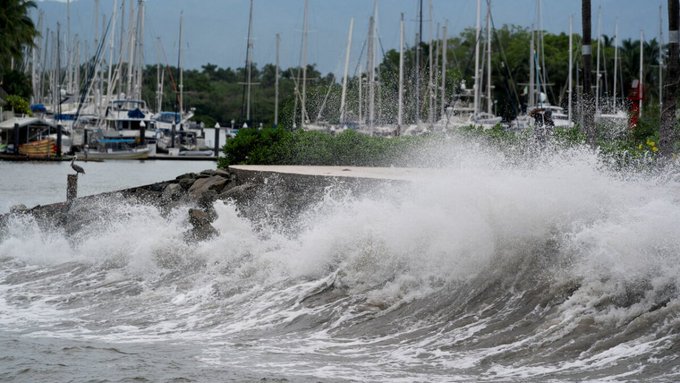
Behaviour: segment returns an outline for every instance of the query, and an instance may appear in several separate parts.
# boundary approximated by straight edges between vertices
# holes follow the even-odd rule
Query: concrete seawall
[[[188,208],[188,219],[194,229],[186,235],[188,239],[204,239],[214,234],[214,229],[210,224],[215,217],[213,202],[220,200],[233,202],[242,215],[257,222],[267,219],[275,219],[283,223],[292,222],[308,207],[333,194],[360,194],[388,184],[407,182],[416,176],[420,170],[412,169],[348,167],[282,166],[233,166],[226,170],[206,170],[200,173],[188,173],[171,180],[113,192],[78,198],[72,201],[28,208],[16,206],[11,213],[0,216],[0,234],[12,215],[25,214],[33,216],[42,225],[61,228],[67,232],[75,232],[91,221],[101,219],[101,207],[124,203],[136,203],[154,206],[166,213],[178,208]]]

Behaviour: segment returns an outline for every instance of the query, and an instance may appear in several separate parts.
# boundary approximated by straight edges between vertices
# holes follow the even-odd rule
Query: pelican
[[[85,174],[85,173],[84,169],[80,166],[74,163],[74,162],[77,158],[77,155],[75,155],[72,159],[71,163],[70,164],[71,168],[76,172],[76,176],[79,173]]]

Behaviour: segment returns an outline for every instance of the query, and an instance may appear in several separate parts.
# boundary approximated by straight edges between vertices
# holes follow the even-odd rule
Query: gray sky
[[[247,34],[249,0],[145,0],[146,7],[145,30],[146,62],[176,65],[180,11],[184,16],[184,63],[186,68],[198,68],[208,62],[223,67],[244,66]],[[351,18],[355,20],[354,37],[351,62],[351,72],[356,67],[359,54],[367,36],[368,21],[373,9],[373,0],[309,0],[309,24],[308,63],[318,63],[318,68],[324,73],[330,72],[341,73],[349,23]],[[304,0],[254,0],[254,20],[253,24],[254,60],[260,66],[275,62],[275,33],[281,34],[281,63],[283,67],[298,65],[300,56]],[[646,39],[658,38],[660,25],[659,7],[662,7],[664,41],[667,37],[667,2],[658,0],[592,0],[593,36],[598,36],[598,7],[603,10],[601,33],[613,36],[618,21],[620,38],[638,40],[643,29]],[[496,25],[513,24],[529,27],[542,23],[543,29],[555,33],[569,31],[569,17],[573,16],[573,32],[581,34],[581,0],[541,0],[542,19],[537,18],[537,0],[492,0],[492,16]],[[378,25],[381,42],[385,51],[398,47],[400,13],[405,13],[407,45],[413,45],[415,40],[418,0],[378,0]],[[475,27],[476,0],[432,0],[432,25],[448,23],[449,35],[456,35],[466,27]],[[71,0],[71,29],[73,35],[93,36],[95,0]],[[55,25],[59,21],[64,34],[66,22],[65,0],[60,2],[40,1],[37,6],[45,12],[46,25]],[[430,31],[429,0],[424,0],[424,39],[428,39]],[[110,16],[113,8],[113,0],[100,0],[100,15]]]

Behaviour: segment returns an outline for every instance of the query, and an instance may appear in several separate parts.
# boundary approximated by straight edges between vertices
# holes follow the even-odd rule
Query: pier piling
[[[217,157],[219,156],[219,136],[220,128],[219,124],[217,124],[215,125],[214,134],[214,156]]]
[[[14,146],[13,151],[15,155],[19,153],[19,125],[20,124],[16,123],[14,125]]]
[[[56,156],[60,158],[62,155],[62,134],[63,128],[61,124],[57,125],[57,133],[56,152]]]
[[[76,198],[77,198],[77,186],[78,178],[77,174],[70,174],[68,175],[67,176],[67,202],[70,202]]]

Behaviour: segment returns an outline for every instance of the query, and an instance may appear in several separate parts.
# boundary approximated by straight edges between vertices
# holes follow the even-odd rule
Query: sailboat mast
[[[156,101],[157,111],[159,114],[162,110],[162,71],[160,61],[157,64],[157,82]],[[158,42],[160,45],[160,37],[158,37]]]
[[[72,93],[72,80],[73,82],[72,73],[72,63],[71,58],[72,54],[71,27],[71,23],[70,0],[67,0],[67,37],[66,35],[67,59],[66,67],[67,75],[67,83],[66,88],[68,93]]]
[[[179,108],[180,124],[181,122],[184,109],[183,102],[183,80],[182,57],[182,51],[183,17],[183,12],[180,13],[179,34],[178,57],[179,84],[178,86],[179,90],[179,97],[178,102]]]
[[[536,69],[535,56],[535,23],[532,27],[530,42],[529,57],[529,89],[527,106],[532,107],[537,105],[536,101],[535,90],[535,73]]]
[[[434,69],[434,62],[433,57],[436,53],[433,49],[433,13],[432,0],[429,0],[428,5],[429,28],[428,49],[429,71],[428,93],[429,97],[428,120],[430,124],[430,127],[432,127],[434,120],[434,110],[435,106],[434,85],[433,79]]]
[[[573,16],[570,16],[569,21],[569,61],[568,84],[568,120],[570,124],[572,120],[572,107],[573,85]]]
[[[663,9],[661,5],[659,5],[659,56],[658,55],[659,67],[659,110],[662,111],[663,109],[663,69],[664,63],[662,51],[663,47]]]
[[[492,107],[493,105],[491,93],[492,86],[491,81],[491,27],[490,22],[491,10],[491,0],[487,0],[486,28],[487,30],[487,112],[492,115]]]
[[[127,97],[130,98],[132,94],[133,88],[132,80],[133,78],[133,72],[135,53],[135,41],[136,29],[135,25],[133,21],[134,15],[134,5],[132,1],[130,3],[130,36],[129,47],[128,66],[127,89]]]
[[[476,33],[475,56],[475,62],[474,85],[474,95],[473,112],[473,116],[477,116],[479,109],[480,87],[480,67],[479,69],[480,64],[479,60],[480,50],[480,43],[479,45],[481,26],[481,0],[477,0],[476,19]]]
[[[403,123],[403,91],[404,69],[404,15],[405,14],[401,13],[400,28],[400,46],[399,50],[400,54],[399,59],[399,75],[398,98],[398,117],[397,119],[398,129],[399,132]]]
[[[117,6],[118,0],[114,0],[111,31],[112,31],[110,38],[109,47],[109,56],[107,80],[107,91],[106,93],[107,99],[110,99],[113,91],[112,77],[113,63],[114,54],[115,36],[115,32],[118,8]]]
[[[374,66],[375,50],[375,11],[374,15],[369,18],[369,34],[367,48],[367,57],[368,103],[368,127],[371,132],[374,126],[375,110],[375,70]]]
[[[280,35],[278,32],[276,35],[276,57],[275,80],[275,104],[274,123],[274,127],[278,127],[279,111],[279,81],[280,73],[279,75],[280,67]]]
[[[613,93],[612,97],[613,101],[613,110],[616,111],[617,105],[616,99],[617,95],[618,70],[618,19],[615,25],[615,31],[614,42],[615,46],[614,59],[614,70]]]
[[[442,59],[441,76],[441,105],[440,116],[444,116],[446,107],[446,78],[447,56],[447,49],[448,45],[447,32],[447,26],[448,22],[447,21],[443,27],[443,34],[441,44]]]
[[[416,122],[420,122],[420,112],[421,104],[420,106],[421,76],[421,72],[420,68],[422,52],[422,34],[423,30],[422,26],[423,22],[423,0],[419,0],[419,11],[418,15],[419,23],[419,31],[416,40],[416,51],[415,68],[416,86],[415,93],[416,115]]]
[[[301,128],[305,129],[304,128],[306,121],[307,117],[306,104],[306,93],[307,71],[307,50],[308,28],[308,0],[305,0],[305,4],[303,25],[302,68],[302,87],[301,110]]]
[[[345,58],[343,78],[342,87],[341,97],[340,114],[340,124],[344,123],[346,118],[346,103],[347,87],[348,75],[350,56],[352,41],[352,37],[354,22],[354,18],[351,18],[349,27]]]
[[[643,77],[644,74],[643,69],[644,61],[643,63],[644,49],[644,32],[642,29],[640,32],[640,42],[639,75],[639,88],[640,92],[639,97],[639,113],[638,117],[640,118],[642,117],[643,95],[644,90],[643,87],[644,82]]]
[[[252,36],[253,6],[254,0],[251,0],[250,3],[249,18],[247,43],[246,66],[247,79],[246,88],[246,121],[251,121],[251,91],[252,69],[252,51],[253,47]]]
[[[599,110],[599,98],[600,90],[599,92],[600,86],[600,54],[602,42],[601,39],[601,7],[598,7],[598,17],[597,40],[596,65],[595,101],[595,108],[596,114]]]

